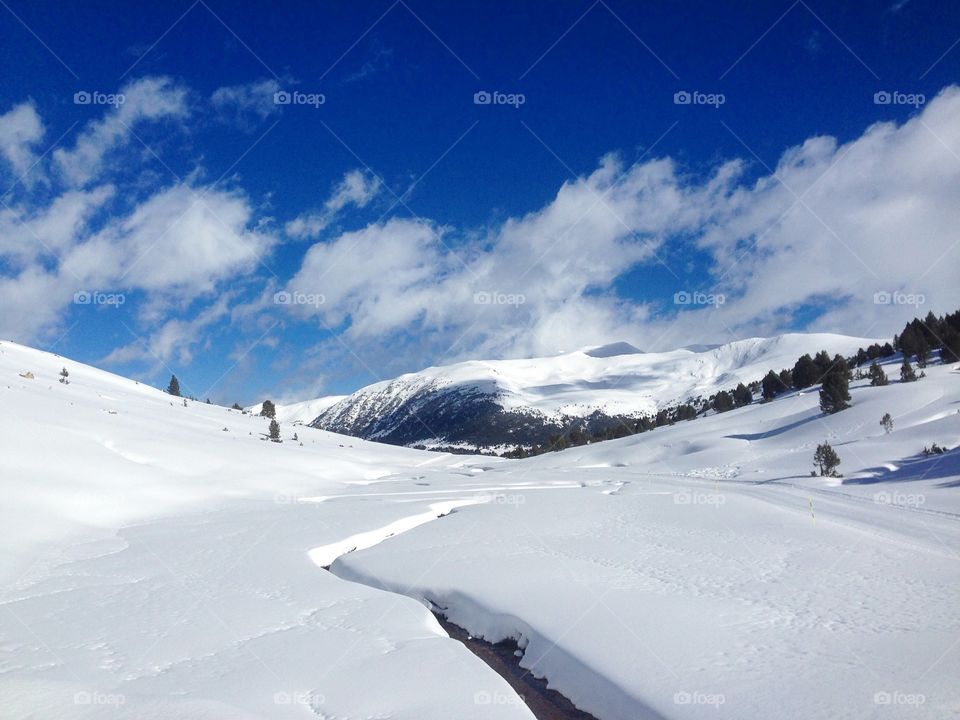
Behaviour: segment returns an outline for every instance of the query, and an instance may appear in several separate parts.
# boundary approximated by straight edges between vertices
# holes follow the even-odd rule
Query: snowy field
[[[284,424],[282,445],[263,441],[267,420],[177,398],[71,361],[5,342],[0,344],[1,521],[7,534],[0,550],[0,701],[4,718],[421,719],[534,717],[506,681],[444,632],[427,607],[439,607],[453,622],[492,642],[513,636],[524,649],[522,665],[601,720],[656,718],[948,718],[960,713],[960,375],[957,366],[931,367],[917,384],[872,388],[852,383],[853,408],[824,418],[811,391],[619,440],[519,461],[418,452]],[[843,479],[810,478],[814,448],[827,439],[841,456]],[[933,441],[954,451],[926,458],[921,451]],[[890,435],[878,423],[885,411],[895,419]],[[71,383],[56,382],[65,365]]]

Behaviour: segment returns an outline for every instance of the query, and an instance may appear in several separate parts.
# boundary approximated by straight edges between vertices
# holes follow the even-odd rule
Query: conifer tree
[[[825,477],[837,477],[836,468],[840,465],[841,461],[838,455],[829,444],[826,442],[817,446],[814,458],[814,464],[820,476]]]
[[[753,398],[752,392],[742,382],[734,389],[733,394],[734,404],[738,407],[748,405],[752,402]]]
[[[181,395],[179,382],[175,375],[172,375],[167,389],[168,394],[179,397]]]
[[[783,388],[779,375],[771,369],[762,380],[762,396],[764,400],[772,400]]]
[[[841,363],[834,362],[833,370],[824,378],[820,392],[820,408],[824,413],[832,414],[848,408],[850,400],[848,370],[845,362]]]
[[[811,386],[819,382],[821,374],[816,364],[809,354],[805,354],[799,358],[794,366],[792,378],[794,386],[799,389],[803,389]]]
[[[888,379],[885,373],[878,363],[875,361],[870,365],[869,372],[870,382],[871,386],[884,386],[888,384]]]
[[[901,382],[913,382],[917,380],[917,378],[913,368],[910,363],[906,355],[904,355],[903,362],[900,371],[900,378]]]
[[[715,411],[719,413],[733,409],[734,405],[733,399],[729,393],[725,391],[720,391],[714,396],[712,406]]]
[[[886,433],[888,434],[892,431],[893,427],[893,422],[892,418],[889,413],[885,413],[881,419],[880,423]]]

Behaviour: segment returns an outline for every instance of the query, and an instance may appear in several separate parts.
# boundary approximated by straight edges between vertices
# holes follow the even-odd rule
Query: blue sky
[[[949,3],[895,0],[880,2],[503,3],[467,2],[285,3],[276,8],[211,0],[151,4],[7,2],[0,10],[0,54],[10,73],[0,90],[0,232],[0,335],[161,385],[175,371],[188,392],[222,402],[334,394],[423,366],[467,358],[546,354],[624,338],[649,350],[806,328],[885,337],[916,312],[953,310],[957,305],[956,174],[960,174],[960,138],[953,87],[960,67],[960,13]],[[915,301],[877,302],[876,293],[898,291]],[[475,101],[482,92],[499,93],[490,104]]]

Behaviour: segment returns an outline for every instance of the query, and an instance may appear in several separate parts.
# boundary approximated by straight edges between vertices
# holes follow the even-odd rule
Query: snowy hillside
[[[282,423],[308,424],[328,409],[347,397],[343,395],[332,395],[294,403],[285,404],[275,403],[276,419]],[[258,403],[244,409],[248,412],[257,415],[261,412],[263,403]]]
[[[395,444],[437,446],[457,445],[476,448],[543,442],[572,418],[593,418],[595,423],[619,416],[638,416],[692,398],[761,379],[767,371],[792,367],[799,356],[825,349],[831,354],[851,354],[877,340],[828,334],[788,334],[771,338],[751,338],[708,349],[686,349],[657,353],[644,353],[623,342],[552,357],[517,360],[473,361],[428,369],[365,387],[329,407],[313,423],[318,428]]]
[[[931,364],[918,383],[873,387],[854,381],[851,408],[827,417],[819,412],[815,389],[626,438],[518,461],[420,452],[283,424],[281,445],[262,440],[267,420],[216,406],[184,402],[146,386],[39,351],[2,341],[0,348],[0,518],[6,533],[0,558],[0,694],[4,719],[199,718],[207,720],[324,718],[529,718],[541,694],[529,679],[537,676],[599,720],[914,718],[940,720],[960,711],[960,620],[954,608],[960,589],[960,366]],[[487,642],[516,639],[526,677],[505,679],[442,629],[430,609]],[[843,478],[810,477],[813,449],[826,439],[838,450]],[[889,435],[878,422],[886,411],[894,418]],[[949,452],[924,456],[934,442]],[[71,383],[57,382],[62,366]]]

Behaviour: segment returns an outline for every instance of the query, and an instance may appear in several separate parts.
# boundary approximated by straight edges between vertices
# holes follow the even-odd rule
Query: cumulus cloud
[[[387,338],[415,337],[446,359],[544,354],[623,339],[648,349],[663,349],[698,342],[722,342],[753,334],[768,334],[794,328],[803,312],[815,318],[809,329],[887,336],[907,319],[929,308],[942,312],[960,305],[957,188],[960,184],[960,91],[949,87],[917,116],[900,125],[880,122],[844,145],[829,137],[814,137],[784,152],[777,165],[748,182],[743,160],[724,162],[707,178],[686,175],[667,157],[625,167],[612,156],[604,158],[595,172],[564,184],[554,199],[540,210],[491,228],[478,239],[425,221],[391,220],[312,245],[289,289],[325,296],[325,304],[293,307],[295,313],[318,316],[327,326],[343,326],[343,339],[357,352],[391,355]],[[657,266],[669,284],[628,299],[617,294],[616,281],[633,268]],[[675,306],[672,294],[683,290],[725,295],[720,306]],[[924,296],[926,307],[875,304],[874,293],[899,291]],[[702,288],[691,284],[683,264],[692,253],[704,257],[709,275],[698,274]]]
[[[256,270],[277,240],[254,227],[250,203],[239,193],[200,187],[174,186],[154,193],[127,213],[107,220],[94,232],[84,220],[112,194],[111,188],[65,194],[48,208],[24,220],[11,211],[0,215],[0,229],[8,225],[14,232],[0,246],[0,259],[7,258],[12,271],[0,275],[0,296],[7,311],[0,318],[0,336],[31,341],[56,327],[77,291],[127,292],[139,291],[183,304],[213,294],[220,283]]]
[[[815,137],[785,152],[774,171],[750,187],[736,188],[713,212],[712,225],[701,235],[700,246],[713,256],[717,289],[730,292],[730,299],[715,313],[694,313],[739,333],[778,327],[805,304],[828,300],[826,312],[815,323],[819,329],[856,333],[876,332],[884,336],[910,318],[931,308],[941,312],[960,306],[960,252],[956,228],[960,226],[960,210],[955,189],[960,185],[960,90],[951,86],[930,102],[923,112],[899,126],[891,122],[872,125],[860,137],[841,145],[832,137]],[[874,303],[875,293],[896,291],[923,296],[926,307]]]
[[[103,119],[89,123],[79,136],[72,149],[59,148],[52,154],[64,179],[75,186],[82,186],[98,177],[105,158],[111,151],[135,141],[130,132],[138,123],[166,119],[183,119],[189,114],[186,89],[176,85],[169,77],[147,77],[128,83],[120,92],[124,99],[122,104],[111,106]]]
[[[380,342],[386,333],[408,333],[437,334],[440,345],[458,342],[461,352],[482,355],[547,353],[583,345],[598,334],[617,336],[637,331],[630,327],[644,312],[609,293],[611,281],[640,262],[653,261],[668,232],[694,228],[703,222],[703,206],[722,190],[726,168],[702,187],[683,187],[673,162],[662,160],[624,168],[614,156],[607,156],[591,175],[564,184],[553,201],[537,212],[507,222],[474,241],[465,243],[449,230],[421,221],[394,219],[311,246],[289,287],[292,292],[325,297],[324,304],[295,306],[297,313],[315,313],[329,326],[346,323],[344,337],[356,346]]]
[[[298,239],[310,239],[315,238],[332,223],[339,213],[349,206],[364,208],[379,192],[382,186],[379,178],[356,169],[347,173],[335,188],[321,210],[304,213],[286,224],[285,231],[291,237]]]
[[[44,127],[33,103],[27,102],[18,105],[8,112],[0,116],[0,155],[8,163],[16,179],[26,174],[36,161],[35,147],[44,136]]]
[[[252,211],[246,199],[238,193],[207,188],[178,185],[157,192],[134,208],[131,213],[108,224],[100,231],[71,249],[63,258],[63,262],[75,273],[100,285],[115,283],[147,290],[181,294],[187,296],[208,292],[215,283],[234,275],[252,270],[274,243],[273,237],[251,228]]]

